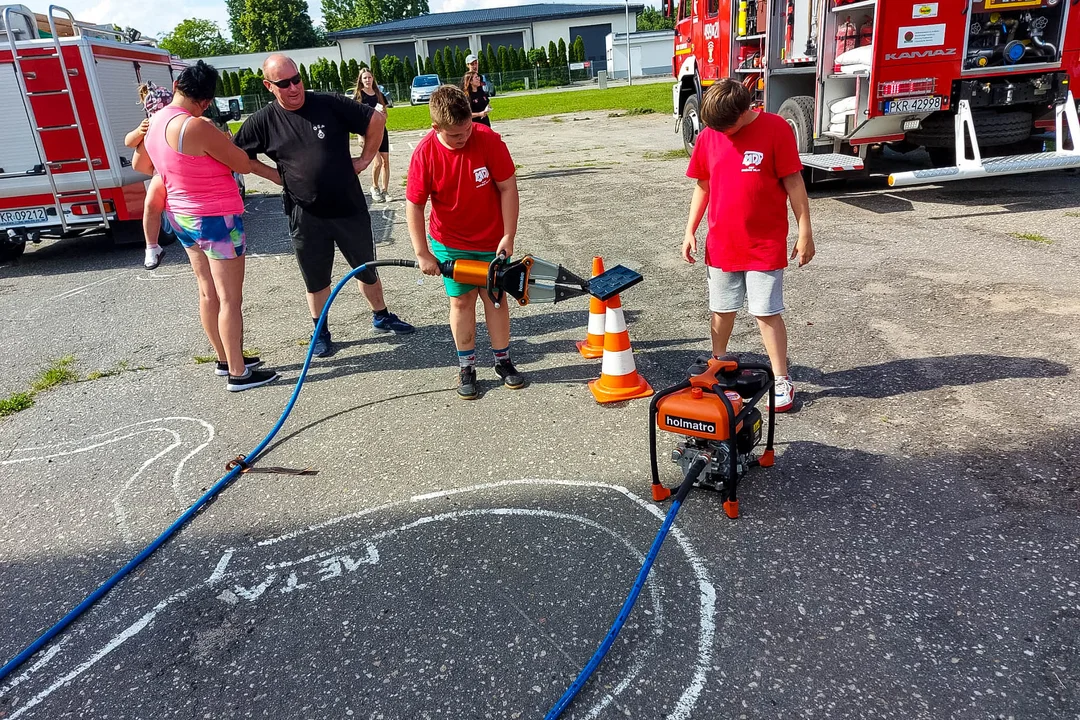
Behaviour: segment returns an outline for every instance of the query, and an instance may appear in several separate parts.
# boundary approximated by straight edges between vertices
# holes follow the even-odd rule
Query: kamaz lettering
[[[665,422],[668,426],[685,430],[712,434],[716,434],[716,424],[711,422],[692,420],[676,416],[667,416]]]
[[[956,56],[957,51],[954,47],[947,49],[921,50],[894,53],[886,53],[885,60],[890,61],[897,60],[936,57]]]

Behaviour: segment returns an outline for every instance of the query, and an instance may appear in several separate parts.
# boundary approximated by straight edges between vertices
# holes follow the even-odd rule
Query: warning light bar
[[[935,78],[924,78],[920,79],[882,82],[878,82],[878,97],[895,97],[933,94],[935,86]]]

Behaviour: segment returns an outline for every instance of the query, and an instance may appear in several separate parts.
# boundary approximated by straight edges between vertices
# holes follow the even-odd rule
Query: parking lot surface
[[[777,465],[752,471],[740,488],[742,518],[728,520],[715,493],[692,491],[622,636],[564,718],[1080,718],[1080,382],[1079,193],[1075,174],[1055,173],[892,191],[878,178],[811,192],[817,258],[785,278],[796,411],[777,418]],[[295,410],[260,464],[317,470],[317,475],[247,473],[77,623],[0,686],[0,718],[540,718],[598,646],[628,591],[667,507],[649,500],[648,400],[600,407],[585,384],[601,370],[573,347],[585,334],[588,300],[513,309],[511,350],[530,385],[514,393],[496,382],[483,329],[477,342],[482,398],[461,402],[442,284],[411,269],[383,269],[389,308],[419,328],[413,337],[373,335],[368,310],[354,286],[343,291],[329,317],[337,353],[315,361]],[[14,656],[164,529],[270,429],[294,388],[311,326],[278,195],[249,177],[245,342],[284,377],[268,387],[231,395],[207,363],[191,270],[176,244],[155,272],[141,269],[142,250],[89,237],[42,244],[0,271],[0,397],[25,390],[56,359],[70,355],[81,379],[38,394],[33,407],[0,420],[0,663]],[[638,270],[646,279],[622,295],[638,369],[657,390],[679,381],[708,344],[705,272],[678,257],[691,187],[670,118],[595,113],[495,123],[517,161],[522,213],[516,253],[531,253],[587,276],[593,255]],[[422,133],[393,133],[391,201],[370,206],[380,258],[412,258],[402,198],[408,157]],[[762,360],[757,328],[741,314],[730,349]],[[657,450],[667,484],[679,479],[668,457],[679,437],[659,432]]]

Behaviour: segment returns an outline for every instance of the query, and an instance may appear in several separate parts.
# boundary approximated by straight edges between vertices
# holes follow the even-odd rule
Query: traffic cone
[[[601,403],[616,402],[651,396],[654,391],[644,378],[637,372],[620,298],[617,294],[606,302],[604,347],[600,379],[589,382],[589,386],[597,401]]]
[[[581,355],[586,358],[593,359],[602,357],[604,348],[604,340],[606,307],[605,302],[590,295],[589,316],[587,334],[585,341],[578,341],[576,345]],[[592,266],[592,273],[591,277],[595,278],[604,272],[602,257],[593,257]]]

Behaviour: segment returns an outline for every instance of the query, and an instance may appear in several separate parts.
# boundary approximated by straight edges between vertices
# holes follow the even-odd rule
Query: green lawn
[[[605,111],[647,109],[661,113],[669,113],[671,109],[671,87],[664,83],[612,88],[605,90],[587,90],[539,93],[493,98],[491,120],[495,123],[506,120],[591,111]],[[410,106],[405,102],[394,105],[388,112],[388,129],[394,131],[422,129],[431,126],[428,105]],[[230,123],[234,133],[241,123]]]

